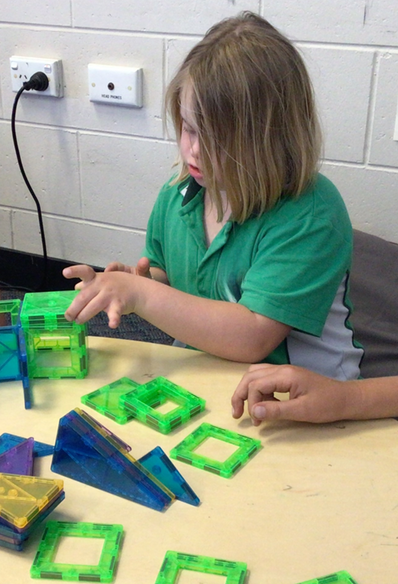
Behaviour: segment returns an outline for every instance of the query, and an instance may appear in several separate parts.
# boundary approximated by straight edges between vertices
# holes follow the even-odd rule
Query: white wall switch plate
[[[24,82],[28,81],[33,74],[37,72],[43,72],[47,75],[49,82],[49,87],[44,91],[28,90],[25,94],[31,94],[58,97],[63,97],[63,85],[62,60],[32,57],[18,56],[12,56],[10,59],[10,67],[12,86],[13,92],[18,92],[21,88]]]
[[[134,107],[141,108],[143,105],[142,90],[143,70],[140,68],[124,67],[88,64],[89,91],[90,101],[128,107]]]

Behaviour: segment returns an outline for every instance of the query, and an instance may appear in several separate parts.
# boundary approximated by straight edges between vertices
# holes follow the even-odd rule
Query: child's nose
[[[191,153],[194,158],[198,158],[199,154],[199,142],[197,138],[195,138],[191,140]]]

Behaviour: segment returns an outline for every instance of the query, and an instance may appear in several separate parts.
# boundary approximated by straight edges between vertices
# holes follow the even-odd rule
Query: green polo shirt
[[[320,173],[313,185],[298,197],[284,197],[269,211],[258,217],[253,217],[240,225],[233,221],[228,221],[207,248],[203,223],[204,203],[204,191],[192,178],[177,185],[166,183],[159,194],[149,221],[144,255],[149,258],[151,266],[163,269],[166,273],[171,286],[192,295],[213,299],[240,303],[252,311],[288,325],[297,332],[321,338],[340,286],[345,286],[339,302],[347,312],[347,275],[350,271],[352,248],[352,228],[345,205],[335,186]],[[285,342],[283,348],[266,360],[273,362],[292,362]],[[346,315],[341,327],[347,329]],[[335,321],[334,329],[341,326]]]

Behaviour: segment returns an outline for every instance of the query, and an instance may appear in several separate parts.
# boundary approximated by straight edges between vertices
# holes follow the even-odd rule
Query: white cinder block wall
[[[173,0],[54,0],[0,0],[0,247],[41,254],[41,245],[35,208],[19,173],[11,139],[10,120],[14,96],[10,87],[9,56],[16,55],[63,59],[65,97],[61,99],[22,94],[17,111],[17,131],[26,172],[41,202],[49,255],[56,258],[104,266],[113,259],[135,264],[144,243],[146,222],[159,188],[170,175],[176,146],[165,134],[162,119],[162,99],[167,79],[186,53],[216,21],[245,9],[259,12],[297,43],[303,51],[314,81],[325,134],[325,156],[323,171],[337,184],[346,202],[355,227],[398,242],[398,142],[393,140],[398,97],[398,11],[396,0],[278,0],[205,0],[190,2]],[[142,67],[144,71],[144,107],[140,110],[90,103],[88,95],[87,68],[89,63]]]

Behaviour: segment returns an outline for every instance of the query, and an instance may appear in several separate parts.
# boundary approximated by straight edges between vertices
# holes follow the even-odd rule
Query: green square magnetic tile
[[[204,410],[206,401],[183,388],[175,384],[163,377],[158,377],[153,380],[134,389],[130,392],[120,397],[120,405],[123,407],[136,418],[146,425],[159,431],[164,434],[168,434],[175,428],[187,422],[194,416]],[[167,402],[172,402],[176,406],[171,411],[164,413],[157,411],[157,407]]]
[[[20,299],[14,299],[12,300],[0,300],[0,314],[6,315],[7,319],[7,326],[14,326],[18,324],[18,319],[20,311],[21,301]]]
[[[31,578],[46,579],[53,579],[69,581],[113,582],[123,534],[123,526],[115,524],[99,524],[78,522],[74,523],[68,522],[48,521],[30,572]],[[98,565],[59,563],[54,562],[61,537],[99,538],[104,540],[100,558]]]
[[[261,441],[206,423],[202,423],[196,430],[189,435],[180,443],[170,451],[170,457],[192,465],[219,475],[225,478],[229,478],[235,474],[239,468],[245,464],[261,447]],[[237,446],[237,450],[230,455],[225,461],[219,461],[204,456],[194,451],[205,442],[209,438],[214,438],[228,443]]]
[[[123,377],[115,381],[81,397],[81,402],[120,424],[124,424],[135,417],[134,415],[121,406],[119,401],[120,397],[131,391],[140,385],[127,377]]]
[[[88,352],[86,338],[88,329],[87,324],[66,321],[65,312],[79,291],[68,290],[64,291],[36,292],[25,294],[20,314],[20,318],[24,334],[27,359],[27,366],[30,378],[43,378],[58,379],[67,377],[83,379],[88,373]]]
[[[353,578],[348,572],[344,571],[338,571],[338,572],[322,577],[309,580],[301,583],[302,584],[357,584]]]
[[[173,551],[167,551],[155,584],[173,584],[177,583],[181,570],[187,570],[223,576],[226,576],[225,584],[243,584],[245,580],[247,571],[247,565],[242,562],[235,562],[204,556],[186,554]]]
[[[58,330],[63,328],[80,330],[87,327],[66,320],[64,313],[77,295],[79,291],[73,290],[67,290],[63,291],[55,291],[26,293],[23,300],[20,318],[24,330],[35,329],[46,330],[47,332]]]

